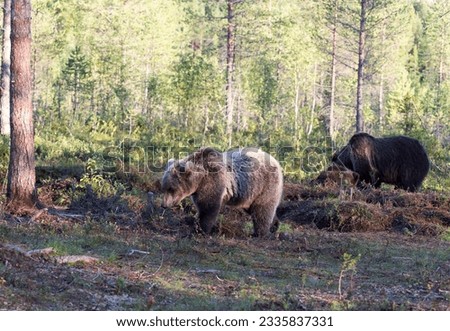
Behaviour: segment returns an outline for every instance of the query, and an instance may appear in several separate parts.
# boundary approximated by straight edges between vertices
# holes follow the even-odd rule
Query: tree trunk
[[[439,78],[438,83],[439,91],[441,87],[444,80],[444,74],[443,65],[445,54],[445,39],[444,35],[441,35],[440,38],[440,43],[439,62]]]
[[[150,106],[149,97],[149,84],[150,70],[150,66],[147,62],[146,67],[145,77],[144,86],[144,92],[143,105],[141,113],[146,116],[150,124],[150,117],[149,110]]]
[[[297,142],[299,141],[300,135],[298,122],[299,124],[299,113],[300,109],[299,109],[300,89],[300,74],[297,73],[296,75],[294,89],[295,87],[295,91],[294,112],[294,131],[295,143],[297,147]]]
[[[378,114],[379,132],[383,132],[384,120],[384,71],[385,67],[384,63],[381,64],[380,73],[379,89],[378,108]],[[384,54],[386,39],[386,24],[385,20],[383,20],[382,25],[382,29],[381,44],[382,54]]]
[[[379,85],[379,101],[378,99],[379,107],[379,131],[381,132],[383,131],[384,123],[384,75],[382,71],[381,73]]]
[[[334,0],[334,18],[332,30],[332,50],[331,73],[331,78],[329,112],[329,134],[332,141],[334,141],[334,133],[335,123],[334,116],[335,102],[336,80],[336,65],[337,61],[336,57],[337,45],[337,28],[338,0]]]
[[[226,130],[228,138],[228,144],[231,148],[232,140],[233,121],[234,103],[234,85],[233,87],[234,79],[234,70],[235,48],[235,38],[234,5],[234,0],[227,0],[227,37],[226,80]]]
[[[358,55],[357,82],[356,108],[356,132],[360,132],[364,130],[363,105],[363,73],[365,62],[365,45],[366,33],[365,28],[367,16],[366,15],[368,0],[360,0],[361,9],[360,10],[360,23],[359,32]]]
[[[316,106],[316,85],[317,65],[317,61],[314,65],[313,83],[312,96],[312,102],[310,114],[309,129],[308,127],[307,136],[308,136],[312,133],[314,121],[314,113]]]
[[[34,135],[32,101],[31,78],[31,5],[30,0],[12,0],[12,25],[11,42],[12,46],[11,59],[11,134],[10,157],[8,175],[7,198],[8,205],[11,210],[17,210],[17,208],[32,208],[37,200],[35,185]]]
[[[78,71],[76,68],[74,75],[74,92],[72,102],[73,111],[73,115],[72,120],[73,118],[74,120],[78,113],[77,111],[78,109],[78,98],[79,82]]]
[[[202,141],[201,145],[204,146],[205,146],[207,134],[208,133],[209,117],[209,111],[207,105],[203,106],[204,116],[203,114],[204,120],[204,125],[203,130]]]
[[[3,41],[2,58],[1,81],[1,94],[0,98],[1,116],[1,126],[0,130],[2,135],[10,135],[10,96],[11,54],[11,0],[4,0],[3,16]]]

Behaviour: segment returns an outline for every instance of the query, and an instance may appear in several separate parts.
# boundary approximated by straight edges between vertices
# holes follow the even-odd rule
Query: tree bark
[[[367,16],[366,15],[367,10],[368,0],[360,0],[360,20],[358,50],[358,57],[357,80],[356,110],[356,132],[360,132],[364,130],[363,105],[363,80],[365,60],[365,47],[366,33],[365,28]]]
[[[3,45],[2,52],[1,87],[0,105],[1,109],[1,125],[0,130],[2,135],[10,135],[11,130],[10,127],[10,99],[11,65],[11,0],[4,0],[3,17]]]
[[[227,45],[226,68],[226,131],[228,138],[228,144],[231,148],[232,140],[233,121],[234,105],[234,70],[235,48],[235,31],[234,10],[235,0],[227,0]]]
[[[299,131],[299,124],[298,126],[299,120],[299,109],[300,89],[300,74],[297,73],[295,79],[295,86],[294,84],[295,91],[294,112],[294,130],[295,144],[297,144],[297,140],[298,142],[300,136]]]
[[[11,42],[12,46],[11,59],[11,134],[10,157],[8,174],[7,197],[7,202],[10,210],[15,210],[18,208],[33,208],[37,200],[35,185],[34,131],[33,123],[31,61],[31,5],[30,0],[12,0],[12,25]]]
[[[379,88],[379,96],[378,100],[379,106],[379,131],[381,132],[383,131],[384,123],[384,75],[382,70],[380,77]]]
[[[439,89],[440,89],[444,80],[444,73],[443,66],[445,54],[445,39],[444,35],[441,35],[440,38],[440,43],[439,62],[439,74],[438,85]]]
[[[314,67],[313,81],[312,98],[312,103],[310,111],[310,115],[309,124],[307,132],[307,136],[309,137],[309,136],[312,132],[314,124],[314,114],[316,106],[316,84],[317,66],[317,62],[315,62]]]
[[[332,45],[331,78],[329,112],[329,134],[332,141],[334,141],[334,134],[335,122],[334,118],[335,102],[336,80],[336,68],[337,60],[336,56],[337,48],[337,28],[338,0],[334,0],[334,11],[332,33]]]
[[[383,132],[384,120],[384,73],[385,67],[384,63],[381,64],[380,73],[379,89],[378,108],[378,116],[379,132]],[[383,56],[385,54],[386,32],[386,23],[383,19],[382,26],[381,47]]]

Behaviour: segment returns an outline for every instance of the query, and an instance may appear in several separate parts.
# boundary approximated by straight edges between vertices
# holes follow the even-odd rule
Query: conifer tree
[[[33,120],[32,96],[31,53],[31,4],[30,0],[12,0],[11,67],[11,134],[10,159],[8,173],[7,199],[10,210],[16,210],[20,208],[30,208],[34,206],[37,199],[35,185],[34,129]]]

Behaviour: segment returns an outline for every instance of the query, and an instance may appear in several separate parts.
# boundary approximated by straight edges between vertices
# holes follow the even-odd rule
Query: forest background
[[[208,145],[223,150],[233,147],[257,146],[275,155],[282,162],[287,178],[298,179],[310,178],[326,167],[332,152],[345,144],[354,132],[361,130],[376,136],[404,134],[419,139],[425,146],[432,161],[432,171],[424,187],[448,191],[450,163],[450,2],[443,0],[377,0],[322,0],[138,0],[134,1],[118,0],[33,0],[33,100],[37,165],[87,165],[89,171],[107,173],[121,167],[124,171],[160,172],[168,158],[184,156],[199,147]],[[9,141],[4,137],[1,142],[1,172],[7,172]]]
[[[450,1],[444,0],[97,0],[13,0],[11,34],[4,14],[1,104],[0,173],[4,177],[0,205],[0,310],[418,310],[449,310],[450,295],[450,198]],[[270,239],[249,239],[253,227],[248,213],[224,207],[218,219],[218,236],[195,236],[195,208],[188,198],[174,208],[161,208],[160,176],[169,157],[182,157],[207,144],[220,150],[251,146],[260,147],[280,160],[285,176],[283,199],[276,213],[281,226]],[[402,134],[420,139],[428,152],[432,165],[421,192],[408,192],[387,187],[356,190],[342,182],[318,185],[310,181],[329,164],[331,155],[357,131],[365,131],[377,137]],[[6,63],[11,58],[11,82],[5,83]],[[8,34],[12,40],[11,55],[6,55]],[[33,41],[28,37],[31,17]],[[4,100],[10,90],[11,102]]]

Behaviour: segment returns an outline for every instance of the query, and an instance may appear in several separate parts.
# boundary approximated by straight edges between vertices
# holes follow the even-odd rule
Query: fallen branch
[[[55,252],[54,248],[52,247],[47,247],[49,248],[37,249],[31,250],[26,252],[25,255],[32,257],[31,256],[45,255],[49,255]]]
[[[53,209],[48,210],[49,214],[62,217],[65,218],[71,218],[79,220],[83,220],[83,219],[85,215],[83,214],[78,214],[67,212],[61,211],[57,209],[51,208]]]
[[[20,253],[24,255],[27,255],[27,251],[23,248],[19,246],[11,244],[5,244],[3,247],[8,250]]]
[[[48,211],[48,208],[44,208],[44,209],[39,210],[34,214],[33,215],[30,219],[31,222],[33,222],[39,218],[43,213]]]
[[[45,255],[49,255],[55,252],[53,247],[49,247],[41,249],[27,250],[19,246],[11,244],[5,244],[3,247],[8,250],[16,252],[21,254],[32,259],[35,257]]]
[[[76,214],[62,213],[56,213],[57,216],[59,216],[67,218],[71,218],[79,220],[83,220],[84,215],[80,214]]]
[[[149,252],[140,250],[132,249],[131,249],[128,254],[130,256],[134,254],[134,253],[148,255],[151,253]]]
[[[91,256],[81,255],[69,255],[67,256],[59,256],[55,258],[56,262],[62,264],[67,264],[78,263],[80,262],[90,264],[90,263],[94,263],[99,261],[99,259]]]

